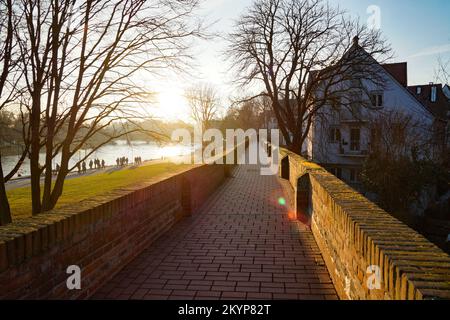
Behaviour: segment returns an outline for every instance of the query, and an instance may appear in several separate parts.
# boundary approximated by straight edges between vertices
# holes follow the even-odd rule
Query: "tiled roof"
[[[448,118],[447,114],[450,110],[450,102],[444,94],[442,88],[442,84],[428,84],[426,85],[422,85],[408,86],[408,90],[437,117],[442,118]],[[431,89],[434,85],[437,89],[436,101],[434,102],[431,101]],[[418,88],[420,88],[420,93],[418,93]]]

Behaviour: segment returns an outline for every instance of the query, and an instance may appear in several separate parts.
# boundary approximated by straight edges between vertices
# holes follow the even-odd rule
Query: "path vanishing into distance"
[[[337,295],[319,249],[309,228],[292,218],[293,202],[290,183],[275,176],[260,176],[260,165],[238,165],[235,170],[232,177],[227,179],[198,212],[191,217],[184,218],[148,248],[94,294],[93,299],[338,299]]]

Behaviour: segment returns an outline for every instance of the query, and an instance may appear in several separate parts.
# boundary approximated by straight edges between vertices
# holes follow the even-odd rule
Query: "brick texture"
[[[303,224],[291,218],[292,190],[288,183],[279,179],[275,176],[260,176],[259,166],[237,166],[232,178],[228,179],[197,214],[184,219],[147,249],[117,275],[96,292],[93,298],[100,299],[232,299],[338,299],[319,249],[310,230]],[[286,198],[286,206],[279,203],[279,198]]]
[[[21,298],[34,299],[77,299],[89,297],[101,286],[152,244],[156,239],[166,232],[179,220],[197,210],[224,180],[226,171],[224,165],[195,166],[152,179],[144,183],[128,188],[123,188],[72,206],[18,221],[6,226],[0,227],[0,299],[17,299]],[[121,297],[139,297],[163,295],[167,290],[163,293],[151,291],[152,287],[141,287],[137,280],[145,280],[142,276],[126,284]],[[69,265],[78,265],[81,269],[81,282],[82,290],[68,290],[66,284],[67,277],[66,270]],[[167,272],[173,271],[174,266],[166,265]],[[182,277],[183,271],[173,277]]]
[[[297,193],[298,180],[302,177],[309,179],[309,208],[312,213],[311,225],[314,236],[322,253],[336,289],[341,299],[450,299],[450,257],[431,242],[387,213],[319,166],[306,160],[295,154],[282,149],[282,156],[289,159],[289,167],[285,165],[281,173],[288,176],[291,184]],[[374,273],[367,272],[368,266],[376,266],[380,272],[380,289],[373,288]]]

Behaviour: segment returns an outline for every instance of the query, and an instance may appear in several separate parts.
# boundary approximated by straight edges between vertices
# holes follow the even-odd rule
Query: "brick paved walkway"
[[[303,299],[337,299],[336,293],[318,248],[311,232],[299,222],[290,220],[288,212],[291,201],[288,183],[273,176],[260,176],[258,166],[238,166],[234,173],[234,178],[228,179],[203,208],[192,217],[183,220],[146,250],[94,295],[95,299]],[[279,197],[285,197],[287,205],[283,206],[278,203]]]

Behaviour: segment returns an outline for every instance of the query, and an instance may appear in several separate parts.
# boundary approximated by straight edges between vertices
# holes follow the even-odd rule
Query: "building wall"
[[[332,116],[331,106],[324,106],[321,112],[321,115],[314,118],[312,127],[309,133],[307,142],[308,158],[318,163],[322,164],[327,168],[341,168],[344,176],[345,180],[349,182],[350,170],[356,169],[360,169],[365,158],[370,149],[370,140],[371,132],[370,121],[388,111],[397,111],[413,117],[414,121],[419,121],[424,127],[420,129],[424,138],[430,138],[432,134],[433,116],[421,103],[414,98],[406,88],[402,86],[389,74],[380,66],[380,71],[385,79],[385,87],[383,90],[383,107],[375,110],[370,110],[366,107],[360,106],[360,117],[356,118],[351,113],[346,107],[342,107],[339,115]],[[352,152],[350,149],[350,132],[351,128],[360,128],[360,152]],[[340,129],[341,135],[341,143],[331,143],[329,140],[329,127],[335,127]],[[362,84],[370,91],[379,91],[374,85],[366,81]]]

